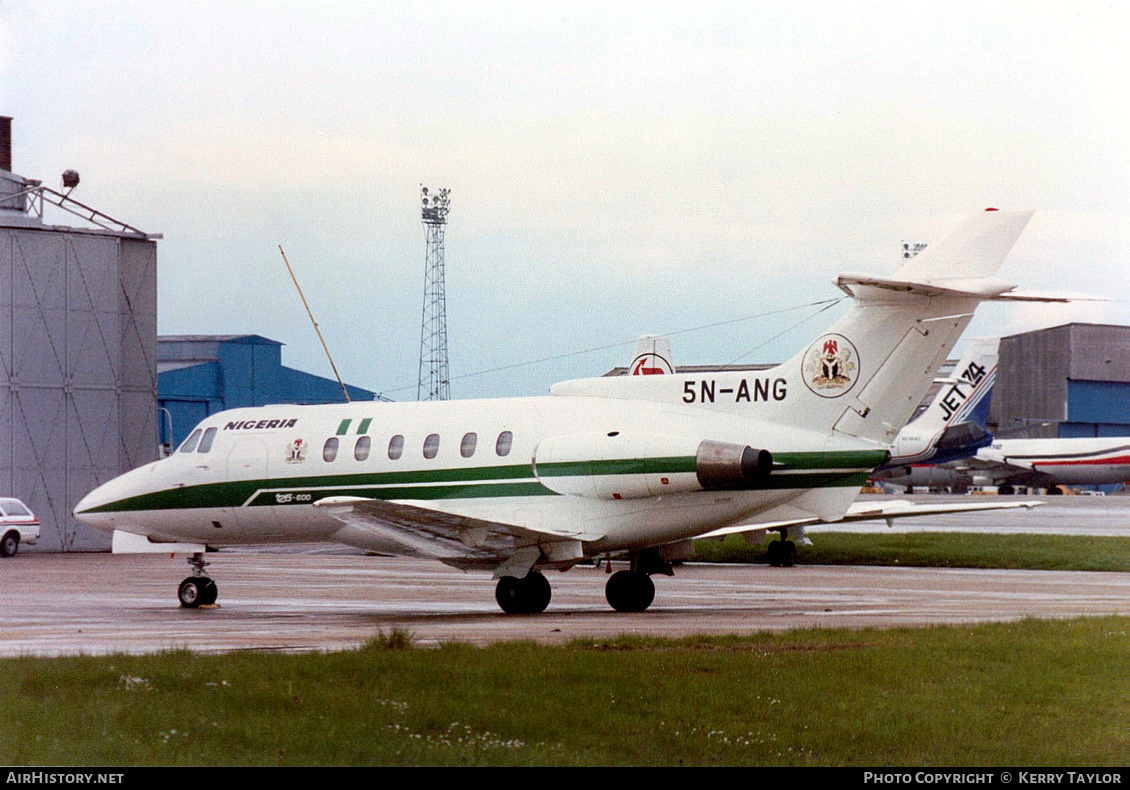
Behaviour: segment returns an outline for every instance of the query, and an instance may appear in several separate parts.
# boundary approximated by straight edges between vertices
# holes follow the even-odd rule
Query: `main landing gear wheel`
[[[1013,486],[1009,484],[1003,484],[998,487],[998,494],[1007,496],[1015,494],[1015,490]]]
[[[790,540],[776,540],[768,543],[767,548],[768,561],[771,566],[778,567],[791,567],[795,565],[797,556],[797,549],[795,543]]]
[[[649,575],[641,571],[621,570],[611,576],[606,585],[606,598],[614,610],[621,612],[641,612],[646,610],[654,600],[655,590],[654,584],[651,580]]]
[[[551,600],[551,586],[547,579],[538,571],[530,571],[522,580],[512,576],[501,577],[496,586],[495,599],[506,614],[538,614],[545,610]]]

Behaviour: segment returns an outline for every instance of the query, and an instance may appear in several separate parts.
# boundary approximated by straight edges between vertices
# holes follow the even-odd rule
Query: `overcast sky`
[[[425,253],[419,214],[419,185],[451,188],[452,206],[446,237],[448,325],[453,397],[540,394],[555,380],[597,374],[628,362],[637,335],[669,331],[678,363],[779,362],[801,348],[837,315],[802,306],[842,295],[829,281],[840,271],[893,272],[904,241],[934,241],[970,213],[991,206],[1037,212],[1000,274],[1027,288],[1090,291],[1121,301],[1066,306],[985,306],[966,336],[1013,333],[1072,320],[1130,323],[1126,294],[1130,271],[1130,5],[1114,2],[703,2],[135,2],[0,0],[0,114],[14,116],[14,171],[56,187],[66,167],[83,176],[75,197],[145,231],[159,234],[159,331],[163,334],[254,332],[285,343],[284,364],[332,376],[277,249],[283,245],[346,381],[402,399],[415,398]],[[507,366],[599,347],[603,349],[534,365]]]

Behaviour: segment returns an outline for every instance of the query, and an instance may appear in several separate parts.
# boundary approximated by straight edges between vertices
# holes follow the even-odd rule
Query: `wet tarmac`
[[[0,562],[0,656],[137,653],[176,649],[210,652],[243,650],[324,651],[354,647],[382,633],[402,628],[421,646],[456,641],[478,644],[521,639],[555,643],[582,637],[603,639],[625,634],[672,637],[694,634],[735,634],[808,627],[896,627],[1130,613],[1130,573],[1117,573],[806,566],[784,569],[765,566],[682,565],[673,577],[655,576],[656,600],[647,613],[622,614],[611,611],[604,598],[605,571],[588,566],[549,575],[554,597],[543,615],[504,616],[494,602],[494,583],[487,573],[464,573],[430,561],[292,548],[288,553],[221,552],[209,555],[210,573],[219,585],[219,607],[189,611],[178,606],[175,587],[189,570],[184,560],[161,555],[55,554],[23,553]]]

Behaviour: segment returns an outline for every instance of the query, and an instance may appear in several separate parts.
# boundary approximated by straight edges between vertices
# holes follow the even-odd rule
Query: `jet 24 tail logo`
[[[805,383],[811,391],[822,397],[829,398],[838,397],[848,392],[854,385],[858,377],[858,353],[853,345],[847,338],[837,334],[829,334],[820,338],[811,345],[802,358],[802,372]]]

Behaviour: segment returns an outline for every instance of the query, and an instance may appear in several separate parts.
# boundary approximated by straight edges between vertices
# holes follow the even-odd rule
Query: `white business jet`
[[[91,491],[73,511],[84,524],[113,533],[114,551],[188,553],[194,573],[179,585],[179,602],[188,608],[216,602],[216,584],[205,572],[207,548],[287,542],[334,541],[375,552],[433,558],[458,568],[493,571],[498,603],[506,613],[541,613],[552,593],[542,569],[564,570],[587,558],[627,554],[631,567],[609,576],[605,596],[617,611],[643,611],[655,597],[651,573],[670,573],[671,562],[690,556],[694,538],[735,532],[762,534],[811,524],[995,507],[986,505],[916,508],[906,503],[852,506],[869,473],[888,460],[890,444],[923,398],[937,370],[984,299],[1032,299],[993,275],[1031,216],[990,210],[974,216],[947,239],[906,262],[890,277],[841,274],[835,284],[855,300],[849,312],[792,359],[770,370],[593,378],[556,383],[547,397],[407,403],[370,402],[319,406],[281,405],[231,410],[207,417],[171,457],[133,470]],[[795,544],[782,538],[778,552],[795,554]]]
[[[1001,495],[1013,495],[1016,486],[1039,487],[1046,489],[1048,495],[1062,494],[1061,486],[1097,486],[1130,482],[1130,437],[1087,437],[994,439],[991,444],[980,449],[971,457],[942,464],[933,471],[932,478],[944,486],[947,475],[951,485],[995,485]]]

